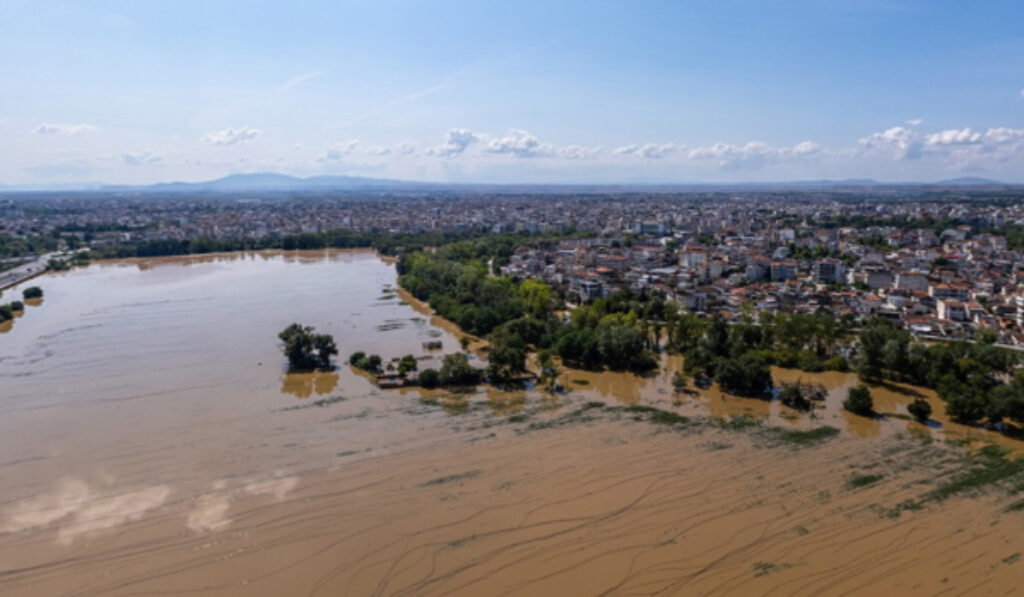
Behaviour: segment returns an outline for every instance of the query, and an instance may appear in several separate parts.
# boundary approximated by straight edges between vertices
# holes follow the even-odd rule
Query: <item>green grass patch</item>
[[[829,426],[823,426],[808,430],[790,430],[778,428],[777,427],[768,429],[772,438],[780,442],[796,446],[804,446],[811,445],[835,438],[840,433],[839,429]]]
[[[686,417],[673,412],[642,405],[631,405],[622,409],[626,412],[634,414],[636,420],[646,420],[654,423],[666,425],[676,425],[687,424],[690,420]]]
[[[715,418],[711,419],[711,424],[722,429],[731,430],[745,430],[762,426],[762,420],[749,414],[743,414],[741,415],[733,415],[727,419],[723,418]]]
[[[571,380],[574,384],[582,386],[586,386],[590,385],[590,384],[589,380],[583,379],[575,379]]]
[[[966,472],[941,485],[923,496],[925,501],[942,501],[956,495],[968,493],[978,493],[990,487],[999,485],[1024,474],[1024,458],[1009,459],[1007,450],[999,446],[993,445],[987,445],[980,450]]]

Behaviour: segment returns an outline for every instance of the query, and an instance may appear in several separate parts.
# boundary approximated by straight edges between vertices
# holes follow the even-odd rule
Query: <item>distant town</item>
[[[736,191],[561,193],[361,193],[240,191],[215,193],[11,193],[0,197],[0,283],[11,284],[72,253],[90,250],[100,256],[117,254],[116,249],[160,241],[239,240],[274,247],[273,239],[346,230],[370,235],[441,233],[466,236],[520,234],[527,238],[512,255],[493,266],[496,274],[543,280],[573,302],[585,302],[624,291],[658,294],[695,313],[718,313],[732,319],[769,312],[812,313],[822,309],[855,319],[883,317],[922,337],[966,339],[980,330],[992,330],[1003,346],[1024,347],[1024,191],[1010,187],[965,189],[792,189]],[[530,234],[547,241],[531,244]]]

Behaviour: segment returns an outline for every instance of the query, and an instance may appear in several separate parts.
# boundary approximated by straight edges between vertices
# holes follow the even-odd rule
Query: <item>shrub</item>
[[[23,311],[24,309],[24,303],[21,301],[12,301],[9,305],[13,312],[14,311]]]
[[[429,368],[421,372],[419,376],[420,384],[423,387],[429,389],[436,388],[440,382],[440,376],[437,370]]]
[[[810,410],[812,406],[811,401],[805,396],[802,388],[799,383],[784,383],[780,389],[780,401],[788,407],[803,411]]]
[[[873,412],[873,403],[871,394],[869,388],[863,384],[859,384],[849,390],[847,398],[843,403],[844,409],[855,414],[863,416],[870,416]]]
[[[360,361],[364,360],[366,356],[364,352],[359,351],[352,354],[349,358],[349,364],[356,366]]]
[[[932,408],[929,402],[925,398],[917,398],[906,407],[910,415],[920,422],[925,423],[929,420],[932,413]]]
[[[32,286],[23,290],[23,298],[28,299],[40,298],[43,297],[43,291],[40,287],[36,286]]]

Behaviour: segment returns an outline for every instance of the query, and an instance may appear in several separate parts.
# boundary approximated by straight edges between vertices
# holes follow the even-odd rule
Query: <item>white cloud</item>
[[[124,165],[135,166],[150,164],[154,164],[162,162],[162,158],[160,156],[147,152],[134,153],[132,152],[126,152],[121,155]]]
[[[926,139],[926,145],[933,146],[963,145],[979,143],[982,139],[982,134],[973,131],[969,127],[962,129],[950,129],[942,131],[929,135]]]
[[[859,143],[868,151],[891,151],[897,159],[919,159],[922,154],[922,141],[920,135],[903,126],[896,126],[881,132],[877,132],[860,139]]]
[[[454,128],[447,131],[444,143],[441,145],[427,149],[427,153],[431,155],[436,155],[444,157],[450,157],[461,154],[473,144],[481,140],[481,136],[466,128]]]
[[[492,154],[509,155],[520,158],[557,157],[568,159],[583,159],[595,156],[601,151],[601,147],[587,147],[579,145],[559,146],[542,142],[534,135],[527,131],[518,129],[510,129],[505,136],[491,139],[484,148],[486,152]]]
[[[247,126],[243,126],[237,129],[233,128],[229,128],[209,133],[201,138],[204,143],[222,146],[234,145],[250,141],[260,136],[263,131]]]
[[[640,157],[648,159],[661,159],[684,149],[683,146],[672,143],[660,144],[646,143],[641,145],[629,145],[616,148],[612,153],[616,155],[623,155]]]
[[[781,163],[786,160],[810,158],[822,152],[822,148],[818,144],[811,141],[804,141],[791,147],[778,147],[755,141],[741,146],[722,143],[717,143],[711,146],[695,148],[687,154],[690,159],[695,161],[712,160],[721,168],[732,170],[754,170]]]
[[[98,130],[96,126],[88,124],[72,124],[50,123],[42,123],[30,132],[33,134],[40,135],[77,135],[96,132]]]
[[[406,156],[416,154],[416,146],[410,141],[404,141],[400,143],[392,146],[379,146],[367,148],[366,152],[368,155],[379,156],[397,155]]]
[[[905,125],[912,127],[919,126],[924,123],[924,120],[920,118],[915,118],[913,119],[909,119],[905,121]]]
[[[340,161],[352,153],[360,143],[358,139],[353,139],[330,146],[318,160],[320,162],[336,162]]]

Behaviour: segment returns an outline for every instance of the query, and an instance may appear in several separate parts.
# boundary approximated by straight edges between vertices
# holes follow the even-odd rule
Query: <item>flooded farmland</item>
[[[34,280],[47,294],[0,332],[0,595],[192,595],[636,595],[1005,594],[1024,582],[1024,514],[1007,510],[1015,501],[997,492],[943,500],[921,498],[964,466],[959,444],[975,440],[1019,447],[994,433],[951,425],[931,392],[899,386],[873,388],[877,410],[891,416],[866,420],[841,411],[841,402],[856,376],[774,370],[775,379],[822,384],[828,396],[812,418],[773,403],[725,396],[713,388],[676,394],[668,383],[679,359],[666,356],[662,373],[642,378],[627,374],[566,371],[564,396],[481,387],[471,394],[380,389],[345,364],[332,372],[287,374],[276,333],[294,320],[335,335],[342,361],[353,351],[436,358],[422,343],[439,339],[448,353],[459,348],[458,331],[397,291],[394,267],[368,251],[240,254],[103,263]],[[934,401],[936,420],[928,427],[899,417],[916,392]],[[786,430],[811,430],[826,425],[841,430],[832,440],[805,444],[778,440]],[[681,416],[661,425],[633,406],[653,407]]]

